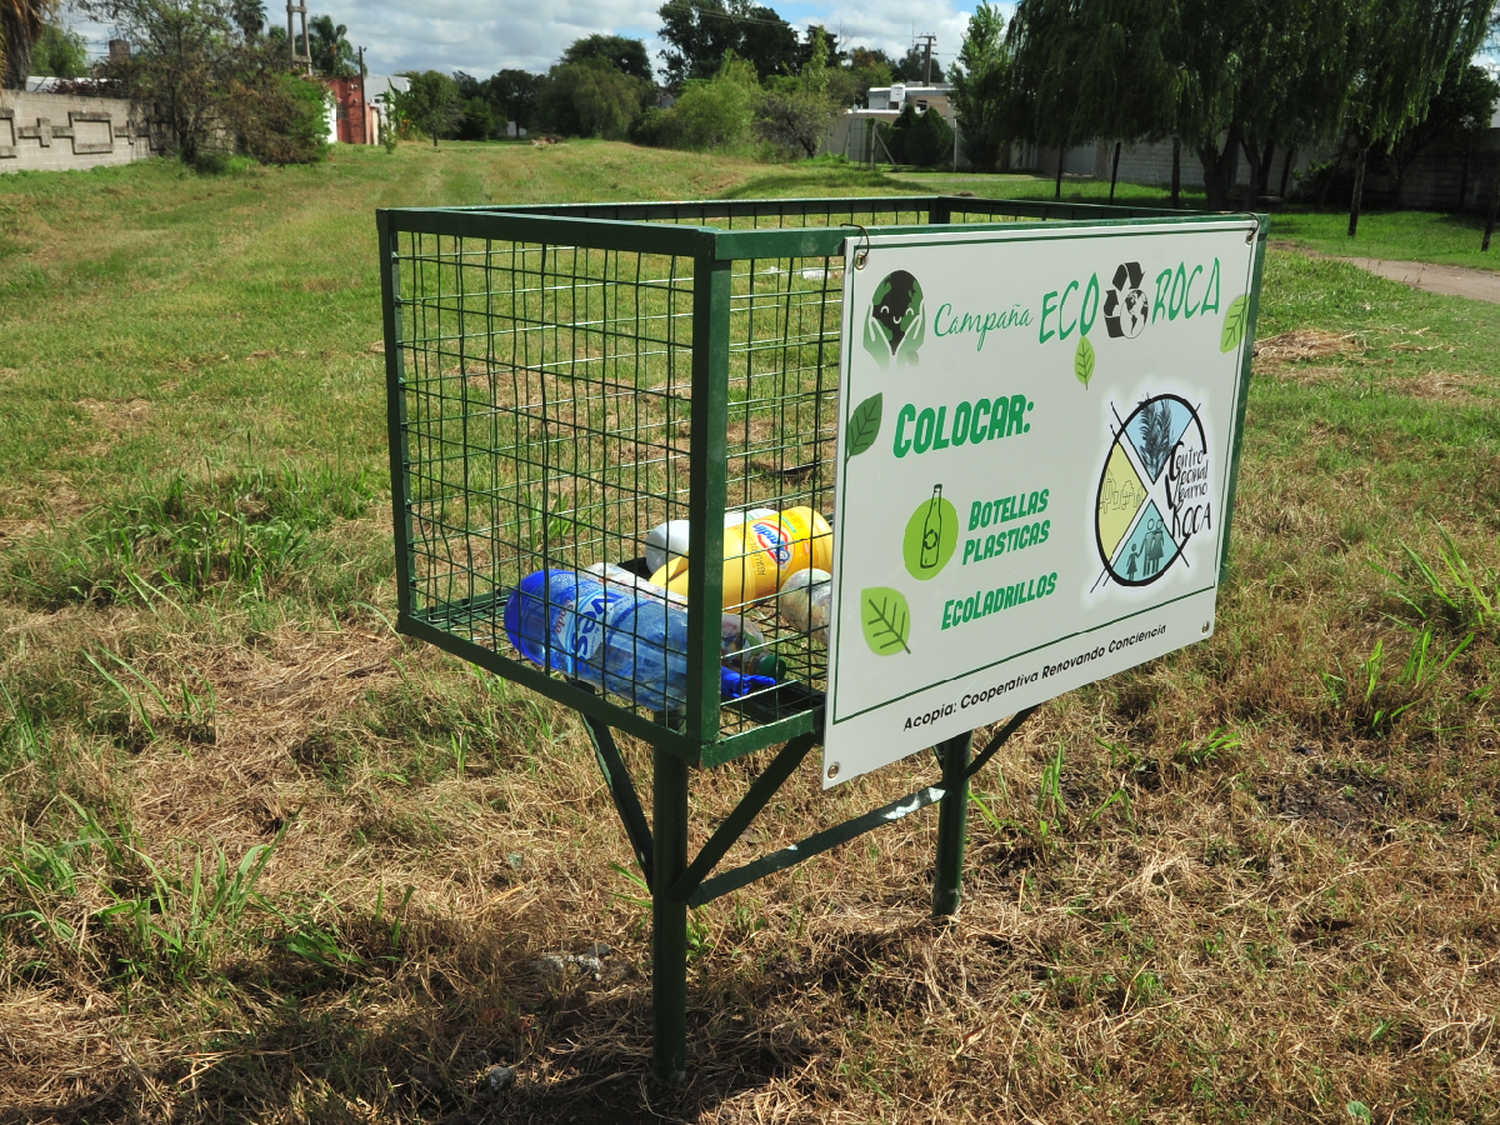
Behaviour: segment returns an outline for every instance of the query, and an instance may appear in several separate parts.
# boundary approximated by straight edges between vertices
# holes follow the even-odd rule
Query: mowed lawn
[[[0,176],[0,1122],[519,1122],[1475,1122],[1500,1117],[1500,730],[1500,307],[1414,292],[1333,260],[1269,251],[1228,579],[1213,640],[1048,704],[975,783],[964,910],[951,927],[929,919],[935,817],[916,816],[695,911],[690,932],[689,1084],[669,1091],[650,1083],[649,921],[625,841],[576,715],[391,632],[394,602],[374,208],[514,202],[912,193],[1051,196],[1050,180],[893,176],[835,165],[772,166],[589,141],[554,146],[449,144],[338,152],[322,166],[200,177],[163,162],[89,174]],[[824,794],[809,768],[750,830],[747,848],[769,851],[930,781],[934,768],[916,758]],[[1369,213],[1355,254],[1416,257],[1438,217]],[[765,756],[694,775],[695,823],[705,831],[736,802]],[[1273,235],[1313,242],[1333,214],[1292,216]],[[627,740],[626,757],[645,777],[650,754]],[[1160,190],[1129,188],[1128,202],[1160,202]],[[1064,185],[1093,202],[1108,185]]]

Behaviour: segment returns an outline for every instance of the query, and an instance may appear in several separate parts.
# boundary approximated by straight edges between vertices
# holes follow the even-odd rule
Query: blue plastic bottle
[[[680,711],[686,703],[688,614],[683,610],[619,584],[605,585],[587,575],[553,569],[526,576],[506,600],[505,629],[512,644],[531,661],[592,684],[626,700],[656,712]],[[774,685],[774,680],[759,676],[747,676],[721,669],[721,692],[733,697]]]

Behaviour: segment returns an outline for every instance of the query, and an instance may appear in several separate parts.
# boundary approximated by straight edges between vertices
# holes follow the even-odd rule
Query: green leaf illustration
[[[853,457],[871,448],[878,437],[882,417],[883,395],[878,393],[856,405],[850,416],[846,438],[846,457]]]
[[[909,655],[910,613],[907,601],[901,591],[891,588],[874,587],[864,589],[861,594],[863,634],[872,652],[884,656],[903,651]]]
[[[1095,371],[1096,355],[1095,350],[1086,337],[1080,337],[1074,360],[1074,372],[1080,382],[1087,387]]]
[[[1221,340],[1221,352],[1227,353],[1238,347],[1245,336],[1248,324],[1248,295],[1242,295],[1230,303],[1226,310]]]

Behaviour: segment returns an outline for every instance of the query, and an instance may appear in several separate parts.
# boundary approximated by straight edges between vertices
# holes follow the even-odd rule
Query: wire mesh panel
[[[830,567],[845,239],[864,231],[925,224],[1073,216],[1077,208],[924,198],[709,202],[381,212],[391,436],[402,628],[686,756],[713,762],[814,729],[826,679],[825,623],[804,573],[799,602],[778,591],[793,573]]]

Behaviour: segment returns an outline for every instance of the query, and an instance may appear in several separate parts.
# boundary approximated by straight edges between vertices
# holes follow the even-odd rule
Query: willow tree
[[[0,0],[0,54],[3,58],[3,78],[0,82],[0,88],[24,90],[30,70],[33,47],[43,34],[48,16],[53,6],[50,0]]]
[[[1064,157],[1069,147],[1096,134],[1078,95],[1084,62],[1080,52],[1083,0],[1020,0],[1007,32],[1006,41],[1011,53],[1009,75],[997,112],[1005,118],[1007,138],[1028,141],[1042,147],[1055,147],[1058,152],[1055,194],[1060,199]]]
[[[1425,116],[1455,57],[1466,59],[1480,46],[1487,29],[1493,0],[1358,0],[1358,17],[1353,24],[1352,63],[1346,114],[1347,137],[1355,152],[1355,171],[1348,229],[1350,238],[1357,234],[1368,153],[1377,144],[1393,145]]]
[[[1096,0],[1081,6],[1068,49],[1075,55],[1078,79],[1076,115],[1081,127],[1090,125],[1095,136],[1115,141],[1110,193],[1113,202],[1121,144],[1170,135],[1175,123],[1174,98],[1180,83],[1170,57],[1173,22],[1157,18],[1162,10],[1161,0]]]

